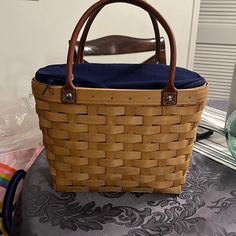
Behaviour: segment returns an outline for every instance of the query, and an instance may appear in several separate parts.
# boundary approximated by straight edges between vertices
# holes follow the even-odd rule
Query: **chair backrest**
[[[111,35],[100,38],[88,41],[85,43],[84,56],[113,55],[135,53],[154,51],[156,50],[156,38],[136,38],[127,36],[117,35]],[[165,41],[163,37],[161,37],[160,40],[159,54],[157,58],[156,54],[152,56],[142,63],[157,63],[166,64],[166,60]],[[78,41],[75,49],[74,60],[75,64],[78,60],[78,47],[80,42]]]

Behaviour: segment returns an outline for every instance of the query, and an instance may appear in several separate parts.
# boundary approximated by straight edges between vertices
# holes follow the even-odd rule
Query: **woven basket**
[[[88,9],[78,23],[71,38],[67,63],[67,82],[65,86],[49,86],[47,92],[43,94],[47,85],[33,79],[32,88],[36,103],[36,108],[38,114],[51,175],[53,179],[53,186],[56,191],[68,191],[137,192],[155,192],[180,193],[186,178],[186,173],[188,169],[196,134],[196,129],[200,120],[206,98],[208,86],[207,84],[196,88],[175,90],[174,84],[176,57],[176,50],[174,37],[168,25],[158,12],[145,2],[138,0],[101,0]],[[91,14],[98,9],[113,2],[126,2],[141,7],[156,17],[168,34],[171,47],[171,60],[169,81],[167,87],[163,90],[136,90],[89,88],[73,87],[72,78],[73,51],[79,33],[83,25]],[[83,47],[80,51],[83,55]]]

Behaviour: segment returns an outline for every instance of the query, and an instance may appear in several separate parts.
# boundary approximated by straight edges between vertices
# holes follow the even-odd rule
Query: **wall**
[[[48,64],[65,63],[67,52],[68,40],[74,27],[82,13],[92,4],[97,1],[91,0],[74,0],[66,1],[60,0],[18,1],[8,0],[1,0],[0,13],[0,26],[1,30],[0,43],[0,80],[1,84],[0,91],[0,100],[7,98],[15,98],[28,95],[31,91],[30,84],[31,79],[37,69]],[[152,37],[153,33],[148,15],[145,15],[139,8],[122,4],[117,5],[108,6],[98,17],[96,22],[92,28],[89,38],[94,38],[109,34],[124,34],[143,37]],[[192,15],[194,0],[149,0],[148,2],[157,8],[167,20],[172,27],[177,40],[178,54],[178,65],[186,68],[187,64],[192,20]],[[140,61],[140,58],[133,58],[133,61]]]

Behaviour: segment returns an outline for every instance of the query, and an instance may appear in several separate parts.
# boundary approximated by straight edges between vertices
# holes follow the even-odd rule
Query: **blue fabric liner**
[[[130,89],[163,89],[167,84],[170,66],[160,64],[101,64],[88,63],[84,64],[74,64],[73,67],[74,80],[73,82],[75,86],[97,88],[107,88]],[[36,73],[35,79],[40,82],[53,85],[64,85],[66,78],[66,67],[65,63],[60,65],[52,65],[39,69]],[[175,87],[178,89],[184,89],[198,87],[204,85],[205,81],[199,74],[183,68],[176,68],[175,83]]]

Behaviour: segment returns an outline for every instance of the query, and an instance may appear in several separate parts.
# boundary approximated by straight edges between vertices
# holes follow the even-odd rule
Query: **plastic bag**
[[[34,101],[32,96],[29,96],[29,98],[20,98],[13,101],[8,101],[3,103],[3,107],[0,112],[0,153],[3,153],[16,150],[23,149],[27,149],[36,147],[42,143],[42,137],[41,132],[39,128],[38,116],[35,112],[34,105]]]

